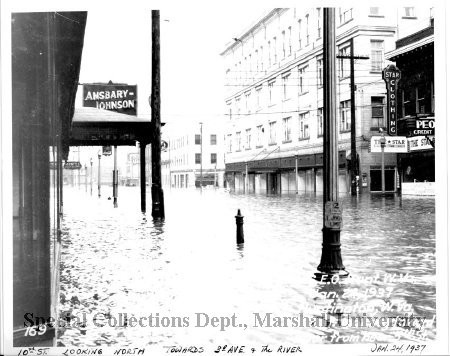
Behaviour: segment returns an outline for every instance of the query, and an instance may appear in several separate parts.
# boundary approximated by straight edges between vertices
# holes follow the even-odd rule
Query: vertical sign
[[[386,83],[387,93],[387,131],[389,135],[393,136],[397,135],[397,84],[401,77],[399,69],[395,65],[391,64],[384,69],[382,73],[382,77]]]

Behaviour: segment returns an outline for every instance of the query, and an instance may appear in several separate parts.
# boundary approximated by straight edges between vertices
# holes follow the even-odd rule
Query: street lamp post
[[[93,160],[91,156],[90,161],[90,168],[91,166],[90,173],[90,194],[92,197],[93,189]]]
[[[100,199],[101,195],[101,154],[99,150],[98,155],[98,196]]]
[[[380,129],[381,135],[380,141],[381,149],[381,182],[382,194],[385,194],[385,172],[384,153],[386,144],[386,140],[383,129]]]

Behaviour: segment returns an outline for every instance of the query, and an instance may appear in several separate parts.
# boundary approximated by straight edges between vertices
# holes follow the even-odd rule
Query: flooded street
[[[350,275],[346,280],[333,284],[320,283],[312,278],[320,261],[322,238],[322,196],[286,195],[279,196],[247,195],[211,189],[197,190],[165,190],[166,222],[154,223],[151,218],[151,198],[147,194],[147,217],[140,212],[139,187],[120,187],[117,210],[107,196],[112,194],[109,187],[103,187],[103,196],[99,199],[95,191],[92,197],[82,189],[65,187],[61,269],[61,296],[59,308],[62,316],[80,317],[87,314],[87,323],[59,329],[58,344],[68,346],[142,346],[151,344],[170,345],[210,345],[246,343],[267,344],[279,342],[320,343],[366,343],[366,332],[378,341],[417,340],[419,335],[414,328],[396,324],[390,328],[353,326],[275,327],[255,326],[255,312],[263,319],[267,312],[280,317],[298,315],[321,317],[317,307],[342,305],[351,308],[343,314],[356,316],[373,315],[402,316],[406,313],[432,320],[435,315],[435,207],[434,198],[413,198],[364,196],[354,199],[342,197],[344,208],[344,225],[341,236],[343,262]],[[234,313],[242,327],[196,327],[197,318],[206,323],[204,314],[195,313],[204,313],[211,317],[231,317]],[[235,216],[239,208],[244,216],[245,246],[237,249]],[[159,326],[132,326],[125,319],[151,316]],[[186,319],[189,325],[163,326],[162,317]],[[423,335],[435,339],[435,328],[431,325]],[[340,313],[329,312],[333,321]],[[399,279],[401,273],[409,278]]]

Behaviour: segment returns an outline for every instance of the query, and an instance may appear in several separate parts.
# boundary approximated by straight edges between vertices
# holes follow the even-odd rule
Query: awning
[[[130,115],[123,114],[112,111],[99,109],[88,107],[75,108],[75,113],[72,122],[72,128],[69,142],[71,146],[96,146],[115,145],[119,146],[128,145],[135,145],[137,141],[142,142],[146,144],[151,142],[151,120]]]
[[[386,53],[385,58],[389,60],[393,61],[399,56],[421,47],[429,44],[434,43],[434,35],[430,35],[430,36],[424,38],[418,41],[405,46],[401,47],[397,49]]]

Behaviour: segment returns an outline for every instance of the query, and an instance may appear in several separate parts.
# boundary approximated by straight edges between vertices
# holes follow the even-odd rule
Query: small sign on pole
[[[342,216],[343,208],[341,204],[337,201],[327,201],[325,204],[325,227],[332,229],[342,229]]]
[[[387,93],[387,131],[390,136],[393,136],[397,135],[397,84],[401,77],[401,72],[395,65],[391,64],[384,69],[382,73],[382,77],[386,83]]]

